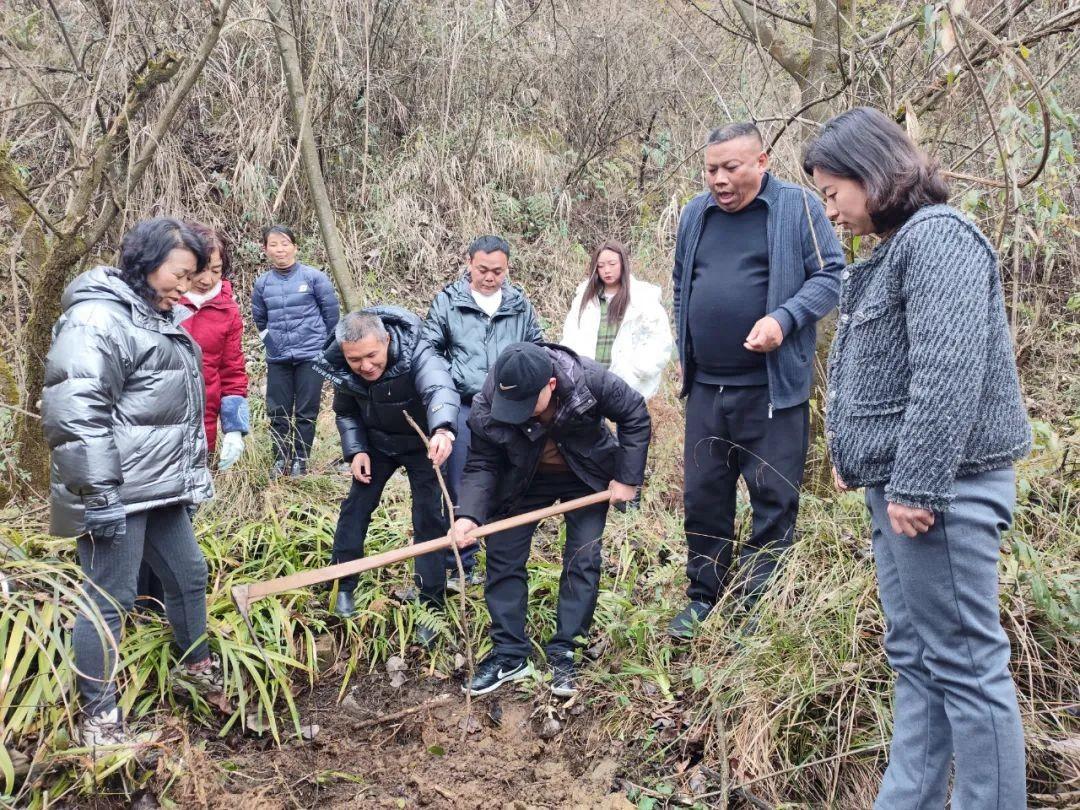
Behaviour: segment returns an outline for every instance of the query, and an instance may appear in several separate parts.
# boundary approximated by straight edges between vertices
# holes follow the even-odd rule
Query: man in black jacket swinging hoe
[[[612,504],[630,501],[643,480],[652,426],[643,397],[598,364],[554,344],[515,343],[504,349],[472,403],[470,449],[459,494],[459,509],[452,536],[461,548],[477,542],[468,533],[490,519],[515,515],[607,489]],[[487,546],[487,580],[484,594],[492,622],[493,653],[480,663],[465,690],[476,696],[491,692],[501,684],[530,675],[526,616],[528,596],[527,562],[536,522],[490,536]],[[602,503],[566,514],[566,536],[555,633],[545,650],[552,669],[552,692],[566,698],[576,693],[575,650],[588,635],[598,595],[601,569],[601,540],[609,503]],[[616,423],[617,442],[604,420]]]
[[[335,386],[333,403],[344,459],[351,464],[353,483],[340,513],[333,544],[334,564],[362,558],[367,528],[387,481],[399,467],[405,467],[411,488],[414,543],[442,537],[449,528],[434,467],[442,464],[451,453],[460,400],[445,361],[421,336],[421,320],[410,312],[394,306],[377,306],[343,316],[316,369]],[[423,603],[435,606],[443,605],[446,583],[441,552],[415,558],[415,579]],[[346,618],[355,612],[353,593],[358,580],[354,576],[341,579],[334,612]],[[405,411],[431,436],[429,449],[403,416]],[[420,626],[416,638],[427,647],[435,641],[435,632]]]

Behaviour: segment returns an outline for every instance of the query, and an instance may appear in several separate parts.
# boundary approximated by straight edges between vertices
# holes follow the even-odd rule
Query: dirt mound
[[[233,807],[257,793],[261,807],[377,808],[434,807],[463,808],[489,807],[519,810],[546,808],[632,809],[617,780],[619,765],[616,757],[588,755],[584,741],[593,719],[583,707],[551,701],[542,687],[503,688],[494,695],[473,701],[471,715],[456,683],[420,678],[394,688],[386,674],[376,673],[361,679],[339,705],[334,688],[318,689],[303,702],[302,721],[310,732],[319,726],[312,739],[274,747],[269,741],[234,737],[211,755],[226,768],[225,794],[219,805]]]

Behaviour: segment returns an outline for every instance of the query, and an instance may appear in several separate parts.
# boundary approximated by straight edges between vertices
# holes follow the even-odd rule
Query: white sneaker
[[[92,716],[84,715],[78,725],[78,737],[80,745],[87,748],[115,747],[128,745],[132,742],[125,729],[118,706],[112,709]]]

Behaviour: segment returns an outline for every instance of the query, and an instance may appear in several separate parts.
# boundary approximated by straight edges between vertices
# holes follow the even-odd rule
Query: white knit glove
[[[244,442],[242,433],[236,431],[226,433],[223,439],[219,456],[218,470],[226,470],[238,460],[244,451]]]

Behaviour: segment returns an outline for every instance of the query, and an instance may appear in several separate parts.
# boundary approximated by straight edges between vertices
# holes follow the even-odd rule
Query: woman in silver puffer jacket
[[[173,672],[176,688],[208,694],[222,689],[221,666],[206,644],[206,563],[194,537],[189,511],[213,495],[203,423],[204,395],[199,347],[179,324],[188,311],[175,305],[186,291],[189,278],[206,264],[209,252],[200,237],[176,220],[160,218],[138,223],[122,240],[119,268],[97,267],[78,276],[65,290],[47,361],[42,404],[43,431],[51,449],[51,529],[55,535],[76,537],[81,567],[93,587],[86,590],[106,621],[111,638],[105,638],[87,615],[77,618],[73,640],[83,714],[79,731],[84,746],[120,745],[128,740],[116,701],[115,656],[124,616],[133,605],[140,562],[145,559],[164,584],[165,608],[182,662]]]

